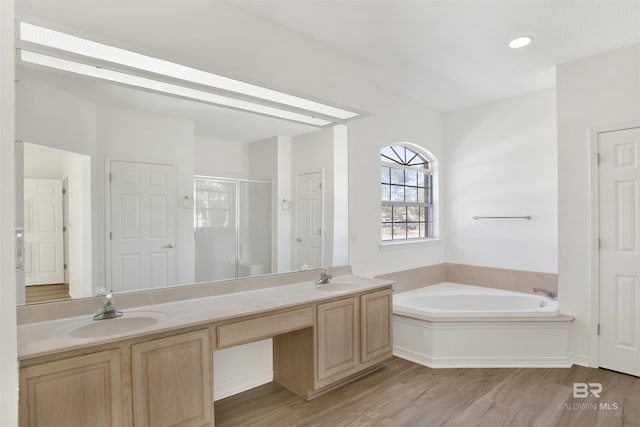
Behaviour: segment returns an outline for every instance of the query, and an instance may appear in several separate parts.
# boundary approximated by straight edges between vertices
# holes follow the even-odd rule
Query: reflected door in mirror
[[[62,186],[62,181],[49,179],[25,179],[24,187],[25,275],[26,285],[39,284],[60,284],[64,282],[63,256]]]
[[[298,175],[297,182],[298,193],[297,232],[296,244],[297,256],[297,267],[317,268],[322,266],[322,259],[323,243],[322,239],[323,217],[323,195],[322,182],[323,180],[321,171],[313,173]]]
[[[117,161],[111,161],[110,195],[111,211],[111,291],[121,291],[162,287],[176,284],[177,236],[177,189],[176,166],[167,165]]]

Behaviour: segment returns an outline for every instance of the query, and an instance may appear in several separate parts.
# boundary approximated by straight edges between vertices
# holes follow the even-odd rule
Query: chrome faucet
[[[104,302],[103,311],[97,314],[92,318],[95,320],[101,320],[114,318],[123,316],[123,313],[121,311],[117,311],[115,305],[113,301],[113,295],[105,290],[98,294],[104,296]]]
[[[546,289],[540,288],[533,288],[533,291],[537,293],[541,293],[545,295],[547,297],[553,300],[557,300],[557,293]]]
[[[328,269],[324,267],[323,271],[322,271],[319,279],[314,282],[317,284],[325,284],[329,283],[329,280],[332,279],[332,275],[328,273]]]

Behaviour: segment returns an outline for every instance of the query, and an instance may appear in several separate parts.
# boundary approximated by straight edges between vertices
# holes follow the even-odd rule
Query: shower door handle
[[[171,249],[175,247],[175,244],[172,242],[162,248],[167,248]]]

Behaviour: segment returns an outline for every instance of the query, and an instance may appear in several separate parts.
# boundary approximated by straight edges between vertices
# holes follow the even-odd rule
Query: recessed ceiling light
[[[25,62],[110,81],[122,84],[191,99],[271,116],[316,126],[326,126],[333,122],[290,111],[251,102],[173,84],[81,63],[20,49],[20,59]]]
[[[533,41],[532,37],[528,36],[522,36],[514,39],[509,42],[508,46],[513,49],[516,49],[524,47],[528,45]]]
[[[199,84],[209,87],[252,97],[267,101],[297,108],[344,120],[355,118],[361,114],[266,88],[175,63],[100,43],[79,37],[24,22],[19,22],[19,38],[24,41],[100,60],[115,63],[165,76]]]

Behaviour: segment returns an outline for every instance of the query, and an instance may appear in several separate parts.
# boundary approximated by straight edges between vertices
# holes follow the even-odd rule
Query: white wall
[[[371,116],[349,123],[349,261],[355,274],[371,277],[380,274],[444,262],[444,247],[442,242],[389,246],[381,247],[380,220],[381,216],[380,199],[380,149],[384,146],[399,142],[410,142],[423,147],[438,158],[440,164],[444,164],[444,136],[442,115],[410,101],[379,91],[376,99],[375,108]],[[446,206],[441,202],[440,209],[442,224]],[[440,180],[440,190],[444,183]]]
[[[640,125],[640,44],[560,65],[557,69],[559,199],[559,254],[558,259],[560,311],[576,316],[571,337],[571,351],[574,361],[588,364],[590,356],[590,331],[596,322],[591,317],[591,251],[591,218],[589,214],[591,207],[590,170],[590,130]]]
[[[349,198],[348,189],[349,176],[348,135],[348,127],[344,125],[338,125],[333,127],[333,168],[334,174],[333,197],[334,202],[333,223],[333,243],[332,241],[333,255],[332,266],[339,266],[349,264],[349,235],[348,231],[349,217]]]
[[[66,262],[68,266],[69,280],[69,292],[72,299],[93,294],[92,271],[92,257],[93,245],[92,241],[91,180],[91,157],[72,153],[66,153],[63,165],[63,177],[68,178],[68,225],[69,248],[68,252],[69,258]]]
[[[237,178],[249,178],[249,145],[246,143],[209,138],[196,135],[194,139],[194,153],[195,157],[194,164],[195,174],[220,177]]]
[[[291,138],[284,136],[278,136],[277,151],[277,160],[278,164],[276,185],[274,187],[275,194],[274,201],[274,211],[276,216],[277,226],[272,232],[276,238],[271,241],[277,241],[278,250],[277,255],[277,272],[286,272],[291,271],[294,267],[292,259],[293,237],[292,233],[293,219],[293,213],[290,204],[288,209],[283,208],[283,200],[291,201],[293,197],[293,186],[291,174],[292,152],[292,142]]]
[[[555,90],[546,90],[494,102],[445,115],[446,156],[444,197],[447,208],[447,220],[444,236],[447,262],[553,273],[557,273],[557,150]],[[473,215],[504,216],[532,215],[532,220],[473,220]]]
[[[0,275],[3,291],[0,300],[0,371],[0,425],[8,427],[17,425],[18,399],[17,400],[18,375],[16,325],[15,249],[14,240],[15,211],[10,205],[0,210]],[[0,184],[0,200],[8,201],[15,200],[14,189],[14,75],[14,1],[0,1]]]

